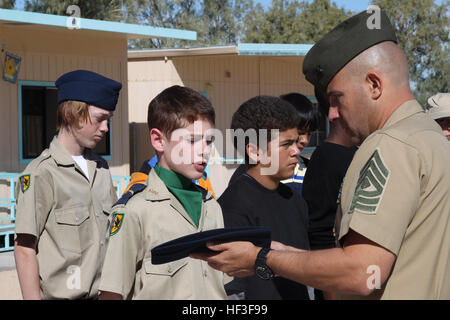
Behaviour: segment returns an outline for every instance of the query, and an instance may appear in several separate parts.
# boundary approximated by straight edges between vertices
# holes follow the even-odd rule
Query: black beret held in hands
[[[161,264],[166,263],[187,257],[190,254],[196,252],[212,252],[206,247],[206,243],[210,241],[224,242],[245,241],[252,242],[254,245],[264,247],[270,247],[271,241],[271,230],[265,227],[230,227],[226,228],[215,229],[191,234],[166,242],[155,247],[151,251],[151,256],[152,264]]]

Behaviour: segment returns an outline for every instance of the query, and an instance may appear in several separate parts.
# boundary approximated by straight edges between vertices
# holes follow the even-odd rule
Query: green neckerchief
[[[198,227],[201,213],[202,203],[202,193],[196,189],[194,183],[189,179],[177,173],[167,169],[163,168],[157,163],[154,168],[155,171],[164,183],[170,192],[178,199],[197,227]]]

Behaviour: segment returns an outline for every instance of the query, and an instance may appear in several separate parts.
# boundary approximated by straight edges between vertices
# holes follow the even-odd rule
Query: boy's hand
[[[200,259],[205,261],[213,268],[223,272],[230,276],[237,277],[242,277],[249,276],[254,274],[254,266],[257,255],[261,248],[255,246],[250,242],[231,242],[215,244],[209,241],[206,246],[211,250],[218,253],[194,253],[190,255],[191,258]]]

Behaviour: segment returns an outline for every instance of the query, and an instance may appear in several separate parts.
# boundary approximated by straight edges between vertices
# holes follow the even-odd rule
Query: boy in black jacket
[[[231,128],[235,130],[242,129],[244,133],[254,132],[257,136],[252,140],[249,136],[244,134],[244,144],[237,141],[243,136],[235,136],[234,143],[235,148],[241,145],[245,146],[245,150],[237,150],[244,153],[248,168],[247,172],[236,179],[225,191],[218,201],[222,208],[225,226],[266,226],[272,230],[272,239],[297,248],[309,249],[308,236],[308,216],[306,203],[300,195],[279,181],[291,177],[298,162],[297,157],[300,152],[297,146],[298,136],[299,115],[293,106],[287,102],[275,97],[257,96],[242,104],[233,116]],[[282,299],[309,300],[309,295],[305,286],[283,278],[277,277],[270,280],[262,280],[256,275],[250,277],[234,280],[226,286],[227,294],[244,294],[245,299]],[[267,137],[268,147],[254,141],[264,141]],[[278,130],[278,134],[274,134],[274,130]]]

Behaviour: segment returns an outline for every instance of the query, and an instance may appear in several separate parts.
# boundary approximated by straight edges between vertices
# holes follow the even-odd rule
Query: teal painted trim
[[[282,56],[305,56],[312,47],[312,44],[277,44],[245,43],[238,43],[238,49],[239,55],[259,55]]]
[[[318,103],[317,98],[314,96],[307,96],[308,99],[313,103]]]
[[[20,175],[17,173],[0,172],[0,179],[10,179],[10,198],[4,198],[0,199],[0,207],[10,207],[10,217],[4,217],[0,218],[0,221],[7,221],[12,223],[0,225],[0,239],[3,239],[2,243],[0,246],[0,252],[14,250],[14,243],[9,241],[10,237],[14,235],[15,221],[15,205],[16,203],[14,193],[14,180]]]
[[[3,180],[9,179],[10,197],[11,198],[4,198],[0,199],[0,207],[4,206],[5,207],[10,207],[10,216],[9,220],[14,221],[15,219],[15,202],[16,204],[15,197],[15,180],[20,175],[17,173],[0,172],[0,179]],[[18,183],[20,183],[19,180]],[[5,219],[0,219],[3,220]]]
[[[115,33],[135,36],[152,37],[164,37],[188,40],[197,40],[197,32],[193,31],[155,27],[132,24],[99,20],[80,18],[79,23],[80,29]],[[0,20],[13,22],[35,24],[43,25],[62,28],[67,28],[67,24],[68,18],[74,18],[69,16],[62,16],[46,14],[24,11],[16,10],[0,9]]]
[[[19,84],[21,84],[23,86],[50,86],[55,87],[55,82],[51,82],[35,81],[19,80]]]
[[[244,159],[240,158],[242,159],[237,158],[237,159],[226,158],[220,157],[222,158],[211,159],[210,158],[209,163],[244,163]]]
[[[0,179],[4,179],[17,178],[20,174],[18,173],[4,172],[0,172]]]
[[[131,176],[112,176],[112,181],[117,183],[116,189],[117,199],[120,199],[121,196],[126,187],[129,185],[131,178]],[[124,185],[122,185],[122,183],[123,181]]]
[[[4,232],[0,232],[0,238],[3,237],[4,241],[3,240],[3,244],[0,248],[0,252],[9,251],[15,250],[14,249],[14,243],[9,242],[11,234],[13,237],[15,232],[14,230],[15,224],[12,224],[10,228],[14,229],[12,230],[6,231]]]
[[[206,172],[206,174],[209,178],[210,174],[210,167],[208,163],[207,166],[205,168],[204,172]]]
[[[80,18],[81,29],[101,31],[108,32],[123,33],[133,35],[137,35],[147,37],[162,37],[179,39],[186,40],[197,40],[197,32],[193,31],[155,27],[140,25],[123,23]]]
[[[308,155],[312,154],[315,150],[316,147],[315,146],[313,147],[308,147],[304,148],[301,152],[302,155]]]

